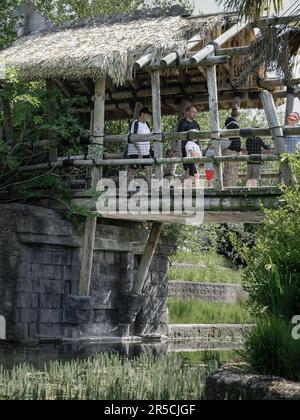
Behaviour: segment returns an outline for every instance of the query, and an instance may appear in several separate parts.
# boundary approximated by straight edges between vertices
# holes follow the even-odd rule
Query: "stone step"
[[[255,326],[252,324],[170,324],[169,327],[169,336],[168,334],[169,341],[175,340],[175,341],[198,340],[204,342],[213,342],[230,343],[239,346],[242,342],[243,333],[249,330]]]
[[[247,300],[247,295],[240,284],[231,284],[209,283],[192,282],[178,281],[169,281],[168,289],[169,289],[169,298],[188,300],[197,300],[206,302],[227,303],[234,304],[243,301]]]

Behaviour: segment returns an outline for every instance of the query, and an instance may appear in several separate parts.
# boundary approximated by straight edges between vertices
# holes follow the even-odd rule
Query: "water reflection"
[[[229,350],[228,347],[224,347],[220,343],[214,347],[197,342],[181,343],[136,343],[126,343],[114,342],[110,343],[96,342],[77,342],[33,344],[22,345],[14,343],[10,343],[0,340],[0,364],[6,369],[11,369],[15,366],[24,363],[29,364],[38,369],[43,369],[46,364],[51,361],[66,361],[79,358],[79,359],[86,358],[103,353],[118,354],[122,357],[130,359],[145,354],[157,357],[162,356],[169,352],[181,352],[179,353],[189,352],[200,353],[204,351],[208,351]]]

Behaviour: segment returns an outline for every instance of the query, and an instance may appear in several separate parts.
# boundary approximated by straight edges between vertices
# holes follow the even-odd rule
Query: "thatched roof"
[[[119,23],[115,19],[107,20],[96,20],[87,23],[83,22],[58,28],[51,29],[47,32],[33,34],[19,38],[13,45],[0,53],[0,59],[5,61],[6,66],[18,69],[22,77],[29,79],[62,78],[70,79],[87,78],[95,78],[107,73],[115,85],[119,85],[132,78],[134,63],[146,53],[151,53],[154,61],[175,49],[183,56],[187,46],[187,39],[199,33],[199,44],[213,40],[213,33],[221,29],[226,21],[226,16],[222,14],[218,15],[201,17],[191,20],[181,16],[164,15],[159,17],[151,17],[141,18],[139,11],[139,19],[130,19],[123,17]]]

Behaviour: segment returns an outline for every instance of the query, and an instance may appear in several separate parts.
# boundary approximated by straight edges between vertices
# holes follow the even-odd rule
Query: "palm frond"
[[[264,15],[265,11],[266,11],[268,15],[273,11],[277,14],[283,10],[283,0],[218,0],[219,4],[224,6],[225,10],[232,12],[238,12],[241,18],[247,18],[253,21],[255,21]]]

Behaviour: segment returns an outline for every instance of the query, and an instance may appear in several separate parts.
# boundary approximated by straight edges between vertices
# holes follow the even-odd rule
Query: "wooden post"
[[[209,97],[210,122],[212,134],[212,140],[214,141],[216,153],[217,156],[221,156],[222,154],[220,143],[219,138],[220,140],[220,126],[219,119],[218,100],[217,83],[216,66],[207,67],[207,77]],[[216,172],[218,183],[219,188],[223,189],[223,179],[222,168],[221,164],[216,166]]]
[[[273,97],[271,93],[265,90],[261,92],[261,98],[267,120],[270,130],[274,139],[275,146],[276,152],[279,156],[286,152],[286,146],[283,131],[276,110]],[[289,163],[285,162],[282,166],[282,170],[283,180],[286,185],[293,185],[293,180],[291,168]]]
[[[152,229],[148,239],[144,253],[141,262],[139,266],[135,283],[133,287],[133,294],[141,294],[143,290],[144,285],[147,278],[152,261],[154,255],[156,250],[160,235],[163,224],[161,223],[153,223]]]
[[[89,159],[103,160],[104,127],[105,107],[105,78],[96,79],[95,87],[94,113],[91,113],[91,119],[93,117],[92,144],[89,148]],[[80,280],[79,291],[80,295],[90,295],[90,288],[92,269],[95,237],[97,222],[97,216],[86,219],[84,242],[82,254],[82,259]],[[92,188],[95,189],[99,180],[102,178],[102,168],[97,167],[93,167],[92,172]]]
[[[157,138],[161,141],[155,142],[154,150],[155,158],[163,158],[162,135],[162,126],[161,107],[161,103],[160,80],[160,74],[159,70],[155,70],[151,72],[152,97],[153,126],[153,132],[158,134]],[[155,175],[157,179],[163,179],[163,165],[155,165]]]

